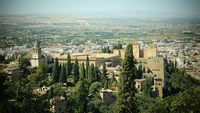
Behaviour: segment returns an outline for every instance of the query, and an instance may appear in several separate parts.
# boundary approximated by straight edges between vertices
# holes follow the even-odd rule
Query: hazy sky
[[[180,13],[190,15],[200,15],[200,0],[0,0],[0,14],[53,14],[57,13],[74,12],[89,12],[110,11],[129,10],[135,10],[150,11],[169,12]]]

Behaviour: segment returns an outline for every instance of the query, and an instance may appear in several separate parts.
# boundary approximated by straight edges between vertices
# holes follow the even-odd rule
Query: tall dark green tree
[[[93,84],[91,83],[94,82],[94,77],[95,73],[94,64],[91,64],[90,68],[89,66],[88,77],[88,81],[89,85]]]
[[[73,77],[74,83],[77,83],[79,79],[79,68],[78,59],[76,57],[75,62],[73,66],[73,71],[72,69],[73,73]]]
[[[50,99],[54,97],[53,94],[53,87],[50,87],[50,90],[48,92],[48,98]]]
[[[76,108],[74,112],[77,113],[85,113],[87,110],[87,92],[88,92],[86,87],[85,84],[85,79],[84,81],[81,77],[75,88],[75,91],[73,95],[74,95],[75,104],[75,108]]]
[[[80,75],[79,80],[82,79],[84,80],[86,76],[85,73],[85,71],[84,62],[82,62],[80,71]]]
[[[101,79],[100,75],[101,77],[101,74],[98,68],[98,67],[95,66],[94,72],[95,70],[94,75],[95,73],[94,77],[94,81],[102,81],[99,79]]]
[[[151,97],[152,93],[152,88],[153,82],[151,77],[147,78],[146,77],[144,84],[142,93],[144,96]]]
[[[87,54],[86,63],[86,76],[88,77],[89,68],[90,66],[89,62],[89,58]]]
[[[113,71],[112,77],[110,81],[110,86],[112,87],[116,87],[117,82],[114,76],[114,72]]]
[[[110,50],[108,45],[106,48],[106,53],[110,53]]]
[[[107,79],[107,71],[105,62],[103,62],[103,64],[102,75],[103,79]]]
[[[52,80],[54,83],[59,81],[59,68],[58,59],[56,57],[54,64],[53,63],[52,76]]]
[[[135,113],[136,111],[136,105],[135,88],[135,83],[134,81],[136,77],[135,72],[136,74],[136,69],[134,64],[134,60],[133,53],[132,44],[128,44],[127,48],[126,49],[125,55],[122,67],[122,70],[119,77],[119,90],[118,92],[116,104],[116,108],[115,108],[117,113]]]
[[[101,76],[101,80],[102,84],[106,84],[104,83],[107,82],[107,71],[105,62],[103,62],[103,67]]]
[[[60,78],[59,81],[63,83],[66,83],[67,80],[66,75],[66,69],[64,64],[63,66],[61,66]]]
[[[142,69],[142,65],[140,64],[137,70],[137,78],[140,79],[142,78],[143,70]]]
[[[66,67],[66,71],[67,77],[69,77],[71,73],[72,67],[71,62],[71,58],[69,53],[68,53]]]
[[[175,59],[174,71],[177,72],[178,71],[177,66],[177,61]]]

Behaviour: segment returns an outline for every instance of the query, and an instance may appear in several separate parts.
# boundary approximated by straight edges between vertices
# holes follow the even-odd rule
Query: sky
[[[151,11],[163,12],[178,13],[189,15],[200,15],[200,0],[0,0],[0,14],[48,14],[65,13],[72,12],[70,13],[77,12],[79,13],[84,12],[108,12],[112,11],[129,10]]]

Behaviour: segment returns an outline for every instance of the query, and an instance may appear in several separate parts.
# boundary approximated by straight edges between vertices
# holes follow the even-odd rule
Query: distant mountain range
[[[81,12],[72,12],[56,13],[51,15],[55,15],[70,16],[91,16],[108,17],[114,17],[131,18],[162,18],[160,19],[165,18],[200,18],[200,15],[187,15],[178,13],[168,12],[163,12],[149,11],[133,10],[120,10],[118,11],[97,11]]]

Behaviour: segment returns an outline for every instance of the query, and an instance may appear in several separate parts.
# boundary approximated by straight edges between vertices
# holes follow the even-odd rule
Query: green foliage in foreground
[[[119,77],[120,82],[119,83],[119,90],[116,103],[116,113],[135,113],[136,111],[136,105],[135,88],[135,83],[134,81],[136,77],[135,72],[136,74],[136,69],[134,63],[134,59],[133,55],[132,44],[129,44],[126,49],[125,56],[122,67],[122,70]]]
[[[35,113],[49,113],[49,103],[45,96],[38,96],[37,94],[33,93],[33,90],[30,84],[25,84],[22,79],[24,79],[23,77],[15,75],[15,77],[12,77],[12,81],[10,82],[9,83],[6,79],[5,80],[6,76],[4,73],[0,72],[1,97],[0,102],[0,113],[28,113],[26,112]]]
[[[152,106],[149,110],[148,112],[151,113],[156,113],[160,112],[165,113],[171,112],[169,113],[175,113],[179,112],[184,113],[198,113],[200,110],[200,92],[200,87],[191,87],[191,88],[186,90],[183,92],[179,93],[174,96],[170,96],[166,98],[163,100],[158,101],[154,104]]]

